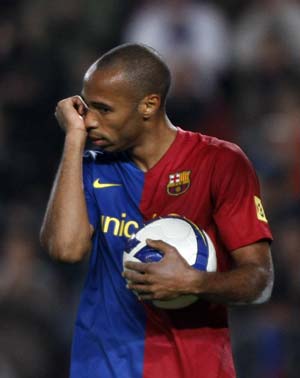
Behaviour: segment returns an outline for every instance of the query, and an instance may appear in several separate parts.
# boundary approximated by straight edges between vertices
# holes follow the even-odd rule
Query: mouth
[[[110,144],[108,140],[105,138],[101,137],[95,138],[97,137],[89,137],[90,141],[95,145],[99,147],[104,147],[109,145]]]

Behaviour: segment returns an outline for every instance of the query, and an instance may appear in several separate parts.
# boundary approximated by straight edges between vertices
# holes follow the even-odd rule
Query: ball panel
[[[161,260],[163,256],[164,255],[157,250],[146,245],[146,246],[139,250],[134,256],[139,260],[144,263],[155,262],[157,262]]]
[[[162,230],[161,230],[165,238],[169,240],[177,240],[187,239],[191,231],[190,226],[188,222],[182,222],[181,218],[165,218],[160,220],[162,221],[156,223],[161,225]],[[168,219],[168,221],[164,220]]]
[[[151,221],[152,222],[146,224],[146,226],[136,232],[136,238],[140,240],[140,241],[144,241],[148,238],[150,239],[157,240],[161,239],[162,235],[161,225],[157,222]]]
[[[208,251],[209,251],[207,264],[206,269],[207,272],[215,272],[217,269],[217,260],[216,251],[213,243],[210,237],[203,231],[206,236],[206,237],[208,244]]]
[[[178,239],[174,245],[183,258],[187,261],[189,265],[194,265],[196,261],[197,255],[197,240],[195,236],[194,231],[191,225],[187,223],[187,224],[189,231],[187,235],[183,238]],[[168,244],[172,244],[171,242]]]
[[[128,240],[124,251],[127,253],[130,253],[140,242],[140,240],[139,240],[134,236],[129,239]]]
[[[206,271],[209,252],[207,239],[205,234],[201,231],[196,229],[196,233],[198,250],[197,258],[195,263],[193,266],[197,269],[204,271]]]

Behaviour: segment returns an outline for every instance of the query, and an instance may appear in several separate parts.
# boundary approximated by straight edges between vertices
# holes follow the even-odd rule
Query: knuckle
[[[152,279],[152,275],[156,273],[157,265],[159,263],[155,262],[152,262],[154,263],[148,263],[145,272],[147,275],[148,279]]]
[[[146,284],[151,284],[152,280],[151,281],[151,276],[148,274],[144,274],[143,277],[143,282]]]
[[[171,253],[175,253],[177,250],[175,247],[170,245],[168,248],[168,249]]]
[[[151,272],[151,263],[146,263],[143,267],[143,271],[146,276],[146,272],[147,273]]]

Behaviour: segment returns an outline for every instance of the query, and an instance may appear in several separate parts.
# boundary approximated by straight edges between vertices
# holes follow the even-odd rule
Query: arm
[[[58,104],[55,115],[60,125],[66,133],[63,153],[61,161],[51,193],[41,229],[40,237],[42,245],[47,249],[52,257],[69,262],[75,262],[81,260],[89,251],[91,247],[92,228],[89,223],[82,181],[82,157],[87,135],[87,131],[82,117],[85,111],[85,106],[80,97],[76,96],[60,101]]]
[[[127,279],[133,282],[127,286],[131,289],[141,293],[140,298],[146,300],[160,299],[161,300],[171,299],[183,294],[195,294],[204,299],[214,302],[230,304],[257,303],[261,303],[269,299],[272,290],[273,280],[273,274],[272,261],[268,242],[258,242],[238,249],[232,252],[232,256],[234,261],[234,268],[227,272],[201,272],[189,266],[186,262],[179,254],[176,249],[161,241],[150,241],[148,244],[152,247],[160,250],[164,253],[164,257],[160,262],[144,264],[131,262],[126,264],[127,269],[132,269],[135,271],[125,271],[123,275]]]
[[[224,302],[232,304],[262,303],[268,300],[271,295],[273,284],[273,267],[269,244],[268,242],[259,242],[237,249],[231,253],[234,261],[234,267],[231,271],[220,273],[207,273],[200,282],[195,274],[192,286],[195,288],[195,292],[203,295],[206,299],[217,302]]]

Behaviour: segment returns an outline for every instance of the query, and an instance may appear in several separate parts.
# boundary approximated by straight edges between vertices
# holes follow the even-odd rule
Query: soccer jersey
[[[113,154],[98,152],[89,152],[84,160],[84,186],[89,219],[95,230],[88,274],[82,294],[75,328],[72,352],[71,378],[110,378],[114,377],[131,378],[235,378],[225,306],[200,300],[186,308],[175,310],[163,310],[142,302],[127,288],[122,273],[122,256],[127,239],[147,221],[156,217],[174,214],[188,218],[209,234],[216,248],[219,271],[225,271],[231,268],[231,251],[263,239],[271,239],[271,235],[261,202],[257,177],[249,161],[236,145],[207,136],[178,129],[176,138],[163,157],[147,172],[141,171],[125,153]]]

